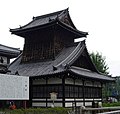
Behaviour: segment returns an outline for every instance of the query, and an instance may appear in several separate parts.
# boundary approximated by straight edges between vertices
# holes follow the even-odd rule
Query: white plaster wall
[[[78,79],[76,80],[75,81],[75,85],[83,85],[82,80]]]
[[[32,99],[32,101],[46,101],[46,99]]]
[[[95,99],[90,98],[92,99],[85,99],[86,102],[86,100],[89,101],[93,101]]]
[[[57,107],[62,107],[62,103],[54,103],[54,106]],[[47,103],[47,105],[48,107],[52,107],[53,103],[51,102],[52,103]]]
[[[74,99],[65,99],[65,101],[74,101]]]
[[[62,99],[57,99],[59,98],[55,99],[55,103],[57,101],[62,101]],[[47,99],[47,101],[53,101],[51,99]]]
[[[85,102],[85,106],[92,106],[92,102]]]
[[[101,87],[101,83],[99,82],[94,82],[94,86],[97,87]]]
[[[74,80],[70,78],[66,78],[65,80],[65,84],[74,84]]]
[[[99,101],[103,99],[93,99]]]
[[[33,102],[32,105],[32,106],[37,107],[46,107],[46,103]]]
[[[0,100],[10,100],[8,99],[13,100],[28,100],[29,98],[29,77],[22,76],[10,75],[4,74],[0,74]]]
[[[93,83],[90,81],[86,81],[84,82],[86,86],[93,86]]]
[[[62,83],[62,79],[58,78],[49,78],[48,80],[48,84],[61,84]]]
[[[35,85],[46,84],[46,80],[44,79],[35,79],[37,80],[33,80],[33,85]]]
[[[32,106],[41,107],[46,107],[46,103],[43,103],[43,101],[46,101],[46,99],[32,99],[33,103],[32,102]],[[62,107],[62,103],[59,103],[57,102],[60,101],[62,102],[62,99],[56,99],[54,102],[55,107]],[[47,102],[48,102],[47,105],[49,107],[51,107],[53,104],[51,99],[47,99]],[[35,102],[36,101],[38,102]]]
[[[78,102],[77,101],[76,106],[83,106],[83,102]]]
[[[65,107],[72,107],[72,102],[68,102],[70,103],[65,103]]]
[[[83,101],[83,99],[75,99],[75,101]]]

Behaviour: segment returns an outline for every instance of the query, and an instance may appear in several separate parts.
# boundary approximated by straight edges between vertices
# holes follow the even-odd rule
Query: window
[[[78,86],[74,85],[65,85],[65,97],[77,98],[81,98],[83,96],[82,87],[83,86],[76,85]]]
[[[74,86],[74,97],[77,98],[78,98],[79,93],[78,90],[79,90],[78,86]]]
[[[79,98],[83,97],[83,91],[82,86],[79,86],[78,89],[78,96]]]
[[[57,95],[57,97],[62,97],[62,85],[34,85],[33,88],[33,98],[47,98],[45,97],[49,98],[50,97],[50,93],[53,92],[59,93]]]
[[[86,98],[100,98],[101,96],[101,88],[95,87],[85,87],[84,89],[84,93]]]
[[[70,97],[69,86],[67,84],[65,87],[65,97]]]

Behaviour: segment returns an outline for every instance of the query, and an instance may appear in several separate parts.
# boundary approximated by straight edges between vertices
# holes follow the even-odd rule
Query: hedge
[[[69,109],[60,107],[56,107],[54,108],[36,108],[22,109],[8,110],[3,111],[6,113],[4,114],[68,114],[68,110],[71,110]]]
[[[116,102],[114,103],[103,103],[102,106],[105,107],[109,107],[120,106],[120,102]]]

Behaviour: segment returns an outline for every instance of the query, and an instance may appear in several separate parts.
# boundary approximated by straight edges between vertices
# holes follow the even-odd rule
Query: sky
[[[10,27],[12,29],[17,28],[26,24],[31,21],[33,16],[38,16],[54,12],[65,9],[69,7],[69,10],[70,16],[77,29],[81,31],[88,32],[89,34],[86,39],[86,45],[89,52],[98,52],[102,54],[106,59],[105,58],[107,66],[108,64],[110,74],[113,76],[120,76],[120,50],[119,52],[120,46],[120,0],[4,0],[0,1],[0,44],[1,44],[17,48],[23,49],[24,42],[24,38],[19,37],[15,35],[11,35],[9,31]]]

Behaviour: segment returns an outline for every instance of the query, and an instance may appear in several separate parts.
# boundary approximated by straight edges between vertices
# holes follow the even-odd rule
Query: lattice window
[[[50,93],[52,92],[56,92],[57,94],[58,99],[59,98],[62,97],[62,85],[36,85],[38,86],[33,86],[33,98],[47,98],[45,97],[50,98]]]

